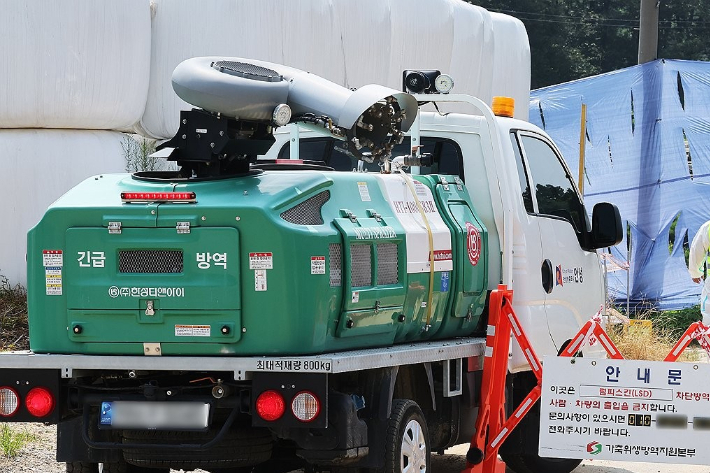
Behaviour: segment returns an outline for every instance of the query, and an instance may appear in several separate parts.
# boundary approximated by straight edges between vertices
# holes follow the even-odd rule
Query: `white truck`
[[[0,416],[7,421],[41,421],[59,424],[57,459],[67,463],[67,472],[149,472],[199,468],[217,472],[276,472],[304,466],[314,471],[403,473],[431,469],[430,454],[471,440],[479,407],[487,312],[486,295],[502,283],[515,291],[514,308],[538,355],[557,354],[604,301],[604,282],[596,250],[621,240],[620,213],[612,204],[596,204],[591,220],[561,155],[549,136],[531,124],[512,118],[512,102],[501,99],[492,108],[472,96],[451,94],[452,78],[435,71],[404,71],[402,92],[371,85],[353,92],[299,70],[242,58],[195,58],[180,65],[173,77],[175,92],[201,109],[183,113],[181,131],[158,152],[181,165],[181,171],[92,177],[56,202],[28,238],[31,353],[0,354]],[[517,473],[572,471],[580,461],[537,456],[538,420],[532,412],[502,447],[501,455]],[[535,383],[520,352],[512,351],[508,383],[511,408]],[[465,103],[480,115],[419,112],[420,104]],[[265,241],[293,252],[287,257],[262,249]],[[312,343],[300,353],[289,344],[297,338]],[[273,143],[273,126],[292,123]],[[488,281],[476,293],[475,282]]]

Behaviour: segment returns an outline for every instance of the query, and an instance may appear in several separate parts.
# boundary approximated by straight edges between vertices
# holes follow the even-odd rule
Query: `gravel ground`
[[[12,430],[16,432],[21,432],[26,431],[36,437],[35,441],[27,443],[20,453],[18,457],[11,459],[5,458],[0,450],[0,472],[5,473],[65,473],[64,464],[56,463],[55,458],[56,426],[45,426],[39,423],[28,423],[26,424],[10,424]]]
[[[0,458],[0,473],[65,473],[64,464],[55,462],[55,439],[56,427],[39,424],[12,425],[14,431],[26,431],[36,436],[36,440],[27,444],[16,458],[12,459]],[[710,466],[615,462],[607,461],[585,461],[574,473],[710,473]],[[465,467],[465,460],[463,456],[467,449],[467,445],[461,445],[448,450],[445,455],[432,455],[432,471],[436,473],[460,473]],[[200,470],[195,470],[195,473],[207,473]],[[173,470],[173,473],[181,473],[181,470]],[[290,473],[302,473],[300,471]]]

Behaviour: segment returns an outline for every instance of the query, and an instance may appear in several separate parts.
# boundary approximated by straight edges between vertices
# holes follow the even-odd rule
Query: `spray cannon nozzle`
[[[398,143],[414,121],[418,105],[414,97],[406,93],[371,83],[353,91],[311,73],[278,64],[242,58],[199,57],[185,60],[177,66],[172,77],[173,88],[178,96],[187,102],[208,112],[241,122],[283,125],[284,121],[305,123],[325,129],[334,136],[345,141],[348,153],[366,161],[388,158],[391,150],[388,144]],[[286,119],[288,108],[292,114]],[[198,161],[207,161],[204,157]]]

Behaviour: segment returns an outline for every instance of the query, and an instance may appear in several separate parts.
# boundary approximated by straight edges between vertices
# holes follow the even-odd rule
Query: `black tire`
[[[67,462],[66,465],[66,473],[98,473],[98,463],[80,462]]]
[[[501,455],[507,466],[516,473],[538,473],[542,472],[549,473],[569,473],[576,469],[582,461],[581,459],[546,458],[533,455],[507,454],[509,455]]]
[[[398,399],[393,401],[392,410],[388,423],[385,444],[386,453],[384,469],[376,471],[379,473],[402,473],[405,467],[415,468],[407,470],[412,472],[425,471],[431,471],[431,447],[427,425],[423,414],[417,403],[411,400]]]
[[[211,468],[210,473],[252,473],[253,469],[253,467],[237,467],[233,468],[228,468],[224,469],[220,468],[216,469],[212,469]]]
[[[146,468],[139,466],[129,464],[124,461],[116,462],[102,463],[101,473],[169,473],[170,469],[168,468]]]
[[[284,473],[300,469],[302,465],[290,465],[281,463],[273,458],[269,461],[255,466],[224,468],[213,468],[208,471],[211,473]],[[331,473],[335,473],[332,470]]]
[[[207,451],[200,451],[181,449],[124,449],[124,458],[129,464],[150,468],[162,467],[167,468],[190,470],[200,468],[208,470],[244,467],[250,467],[267,461],[271,458],[273,446],[273,439],[268,429],[252,428],[237,428],[233,427],[217,445]],[[203,443],[208,441],[216,435],[217,431],[213,429],[206,433],[171,431],[123,431],[123,443],[159,444],[174,444]]]

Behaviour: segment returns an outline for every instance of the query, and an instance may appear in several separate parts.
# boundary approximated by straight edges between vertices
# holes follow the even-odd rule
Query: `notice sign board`
[[[638,462],[710,464],[710,364],[698,363],[680,363],[580,358],[544,357],[539,454],[544,457],[587,459],[602,459]]]

